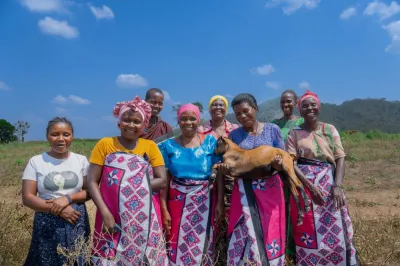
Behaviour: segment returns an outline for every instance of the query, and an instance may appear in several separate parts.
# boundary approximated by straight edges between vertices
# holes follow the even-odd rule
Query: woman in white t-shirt
[[[89,164],[85,156],[68,151],[73,139],[74,130],[71,122],[65,118],[57,117],[48,122],[46,134],[51,150],[32,157],[25,168],[22,179],[22,194],[23,204],[35,211],[32,238],[30,249],[24,265],[32,265],[39,266],[43,265],[61,266],[67,261],[63,255],[57,253],[57,246],[67,249],[73,249],[75,242],[79,238],[88,239],[90,232],[89,220],[84,202],[88,200],[88,195],[86,191],[86,177]],[[83,254],[75,259],[78,265],[82,265],[85,259]]]

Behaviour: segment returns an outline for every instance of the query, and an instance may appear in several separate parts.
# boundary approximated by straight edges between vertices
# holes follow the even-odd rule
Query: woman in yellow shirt
[[[94,237],[93,254],[93,262],[97,265],[106,265],[111,260],[115,263],[120,263],[124,265],[133,265],[140,262],[144,262],[153,265],[167,265],[167,260],[162,232],[162,226],[159,210],[158,195],[154,196],[153,191],[157,192],[166,187],[167,178],[163,158],[159,149],[153,141],[139,138],[143,130],[147,126],[151,113],[151,106],[137,96],[133,101],[116,103],[113,113],[118,119],[118,126],[121,132],[120,136],[103,138],[96,145],[91,153],[88,177],[88,187],[89,193],[97,208]]]

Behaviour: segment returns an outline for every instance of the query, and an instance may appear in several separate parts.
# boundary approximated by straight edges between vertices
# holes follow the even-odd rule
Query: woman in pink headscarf
[[[291,198],[291,212],[293,236],[296,247],[296,265],[331,265],[348,266],[359,265],[358,253],[354,244],[354,236],[352,224],[349,214],[343,188],[345,153],[339,134],[336,128],[332,125],[319,121],[318,117],[321,108],[321,104],[318,95],[308,91],[298,100],[298,107],[301,115],[304,119],[304,123],[290,130],[287,140],[287,150],[296,160],[297,165],[296,170],[297,175],[307,179],[323,193],[324,203],[320,206],[313,202],[313,207],[311,213],[305,216],[302,225],[296,227],[297,210],[292,196]]]
[[[88,191],[97,208],[94,237],[93,254],[92,259],[95,265],[143,265],[141,264],[162,266],[168,264],[162,230],[162,225],[156,193],[166,187],[167,178],[163,158],[157,146],[154,141],[139,138],[147,124],[151,115],[151,106],[137,96],[134,100],[126,102],[118,102],[114,108],[113,114],[118,120],[118,127],[121,132],[120,136],[102,138],[96,145],[92,151],[88,176]]]
[[[161,203],[164,227],[167,231],[168,256],[170,265],[214,265],[215,233],[215,222],[224,217],[223,178],[219,174],[216,179],[218,191],[212,189],[215,178],[212,175],[212,166],[221,159],[213,154],[218,140],[210,135],[205,135],[198,132],[198,128],[200,120],[200,113],[198,107],[192,104],[186,104],[181,106],[177,112],[178,123],[182,132],[180,136],[168,139],[158,144],[163,156],[170,179],[169,186],[165,191]]]

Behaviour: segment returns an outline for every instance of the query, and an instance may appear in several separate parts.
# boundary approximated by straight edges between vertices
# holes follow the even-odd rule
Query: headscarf
[[[228,107],[228,101],[224,96],[218,95],[216,95],[212,97],[209,102],[209,107],[208,105],[209,109],[211,105],[215,100],[222,100],[225,104],[227,109]]]
[[[152,109],[150,105],[145,101],[141,100],[139,96],[136,96],[133,100],[129,101],[121,102],[116,103],[115,108],[114,106],[113,113],[114,117],[118,118],[118,125],[120,122],[123,114],[127,111],[132,110],[135,112],[139,112],[143,119],[145,126],[147,126],[149,122],[151,115]]]
[[[187,103],[189,104],[185,104],[181,106],[180,106],[177,112],[177,118],[179,119],[182,114],[187,111],[193,111],[195,113],[198,120],[199,122],[200,120],[200,112],[198,106],[194,105],[195,104]]]
[[[320,109],[321,105],[320,101],[318,97],[315,93],[311,92],[308,90],[306,90],[306,93],[300,97],[300,99],[298,101],[298,107],[300,114],[301,112],[301,105],[303,101],[307,98],[311,98],[315,99],[316,103],[317,101],[318,109]]]

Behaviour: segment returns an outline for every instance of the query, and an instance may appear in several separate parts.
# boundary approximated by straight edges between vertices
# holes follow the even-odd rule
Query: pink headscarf
[[[115,106],[113,110],[113,113],[114,117],[118,118],[118,124],[120,123],[122,115],[127,111],[132,110],[135,112],[139,112],[141,115],[143,119],[145,126],[147,126],[149,122],[151,115],[152,109],[150,105],[146,102],[143,100],[141,100],[139,96],[136,96],[133,100],[129,101],[122,102],[118,102]]]
[[[193,111],[195,113],[198,120],[199,122],[200,120],[200,113],[199,109],[196,105],[189,103],[187,104],[183,104],[185,105],[180,106],[177,112],[177,118],[179,119],[182,114],[187,111]]]
[[[306,90],[306,93],[300,97],[300,99],[298,101],[298,108],[301,114],[301,105],[304,99],[305,100],[307,98],[311,98],[315,99],[315,100],[317,103],[319,110],[321,106],[321,105],[320,101],[318,97],[315,93],[311,92],[308,90]]]

